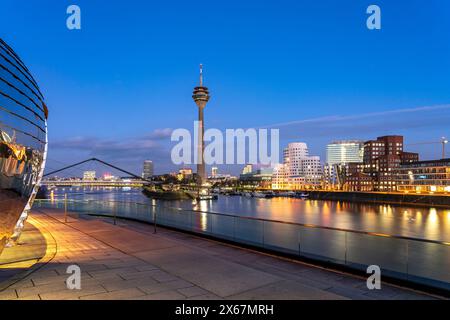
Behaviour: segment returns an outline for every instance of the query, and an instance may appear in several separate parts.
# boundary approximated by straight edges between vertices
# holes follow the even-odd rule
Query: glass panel
[[[345,236],[345,231],[305,227],[299,227],[300,231],[300,255],[312,258],[339,263],[345,263],[345,253],[346,249]]]
[[[209,219],[210,219],[211,227],[211,233],[215,236],[231,240],[234,240],[234,217],[221,215],[210,214]]]
[[[263,221],[236,217],[235,224],[235,237],[236,241],[240,241],[247,244],[256,245],[262,247],[264,246],[263,229]]]
[[[347,264],[353,267],[365,270],[368,265],[376,265],[380,267],[382,272],[388,272],[388,275],[399,276],[404,279],[407,272],[407,241],[402,239],[347,232]],[[391,273],[402,273],[402,275]]]
[[[158,207],[157,210],[156,221],[157,219],[157,224],[165,225],[182,229],[186,230],[190,230],[190,216],[189,212],[185,212],[171,208],[163,207]]]
[[[201,233],[211,233],[211,215],[207,213],[203,212],[192,212],[191,214],[192,220],[192,224],[191,226],[193,231]]]
[[[298,225],[278,223],[279,222],[272,222],[264,221],[264,247],[279,250],[285,252],[299,254],[299,227]]]
[[[415,279],[426,284],[431,284],[428,279],[436,280],[444,283],[438,285],[450,291],[450,245],[432,243],[416,241],[409,241],[408,244],[409,245],[408,250],[409,253],[408,258],[408,273],[412,281],[416,276],[420,279]]]

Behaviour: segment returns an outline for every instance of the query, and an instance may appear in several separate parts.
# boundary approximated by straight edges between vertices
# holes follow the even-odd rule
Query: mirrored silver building
[[[19,234],[35,196],[44,170],[47,146],[47,121],[48,111],[42,94],[36,82],[25,65],[9,45],[0,38],[0,253],[8,242]]]

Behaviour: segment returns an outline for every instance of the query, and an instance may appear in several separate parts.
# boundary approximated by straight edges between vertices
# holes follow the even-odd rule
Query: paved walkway
[[[312,266],[302,263],[279,258],[268,255],[179,232],[158,228],[158,233],[154,235],[152,226],[136,222],[122,221],[116,226],[104,219],[69,218],[68,224],[63,223],[63,217],[61,213],[45,209],[45,212],[34,212],[29,221],[39,228],[48,241],[56,243],[56,251],[48,253],[49,261],[21,280],[0,292],[0,299],[381,299],[428,299],[433,297],[409,290],[383,284],[381,290],[370,291],[366,288],[365,279]],[[68,290],[65,283],[67,266],[77,264],[81,269],[81,290]]]

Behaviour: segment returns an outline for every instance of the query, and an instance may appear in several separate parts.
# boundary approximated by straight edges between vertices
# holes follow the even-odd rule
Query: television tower
[[[200,73],[199,86],[194,88],[193,95],[192,97],[198,107],[198,119],[199,125],[198,130],[197,157],[197,173],[200,178],[200,184],[204,182],[206,178],[206,173],[204,159],[204,115],[203,110],[208,102],[210,97],[209,93],[208,88],[203,86],[203,67],[200,63]]]

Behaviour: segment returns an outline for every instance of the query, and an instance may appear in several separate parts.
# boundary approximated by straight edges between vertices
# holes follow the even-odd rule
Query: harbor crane
[[[408,146],[418,145],[431,144],[441,144],[442,146],[442,158],[443,160],[446,156],[446,152],[445,147],[446,149],[446,144],[448,144],[449,140],[445,137],[443,137],[439,140],[441,141],[432,141],[420,142],[416,143],[408,144]]]

